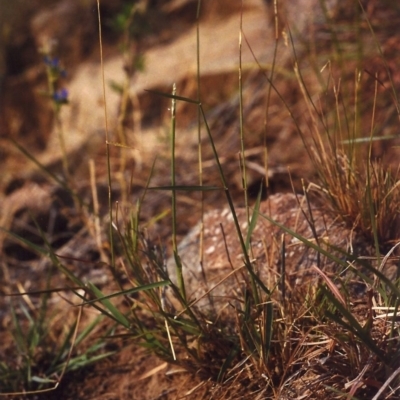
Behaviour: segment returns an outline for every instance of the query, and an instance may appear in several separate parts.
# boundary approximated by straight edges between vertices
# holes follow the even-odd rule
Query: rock
[[[310,284],[315,286],[321,278],[315,267],[323,271],[340,287],[342,278],[347,281],[354,278],[356,293],[364,292],[365,287],[355,273],[340,274],[344,267],[307,246],[297,238],[287,233],[282,229],[263,218],[263,214],[314,244],[318,243],[320,247],[342,260],[346,260],[346,255],[335,249],[340,249],[355,256],[364,256],[373,254],[372,249],[362,238],[353,235],[353,231],[345,227],[343,222],[326,212],[324,208],[312,203],[307,204],[306,197],[289,194],[275,194],[260,204],[260,214],[251,238],[251,250],[249,255],[255,272],[268,289],[279,288],[278,292],[283,293],[279,282],[282,275],[282,237],[285,243],[284,255],[285,263],[285,287],[287,295]],[[204,218],[204,226],[203,263],[200,262],[199,238],[201,229],[200,223],[191,230],[178,247],[178,252],[182,262],[186,289],[189,301],[200,298],[209,290],[214,303],[222,305],[238,297],[239,292],[245,288],[248,281],[243,255],[231,212],[228,208],[208,212]],[[248,225],[246,211],[243,207],[236,210],[242,234],[246,238]],[[168,263],[168,269],[171,279],[176,282],[175,261],[171,258]],[[390,277],[396,270],[387,265],[387,273]],[[208,302],[206,298],[197,304],[204,307]]]

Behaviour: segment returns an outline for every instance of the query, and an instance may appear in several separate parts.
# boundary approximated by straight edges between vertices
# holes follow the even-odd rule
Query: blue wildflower
[[[45,55],[43,60],[45,64],[51,68],[55,69],[59,69],[60,65],[60,61],[59,58],[55,57],[53,58],[48,55]]]
[[[43,58],[43,59],[44,64],[48,65],[49,67],[51,63],[51,59],[52,60],[50,56],[46,55]]]
[[[67,104],[68,102],[68,93],[67,89],[63,88],[54,92],[52,97],[54,101],[58,104]]]

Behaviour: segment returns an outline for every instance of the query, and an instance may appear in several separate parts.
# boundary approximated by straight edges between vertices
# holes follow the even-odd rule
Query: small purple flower
[[[60,59],[57,57],[52,58],[52,57],[48,55],[44,55],[43,60],[44,64],[51,70],[51,74],[54,76],[59,76],[65,78],[67,74],[66,75],[66,70],[62,67],[60,63]]]
[[[57,69],[60,67],[60,62],[59,58],[55,57],[53,58],[48,55],[46,55],[45,57],[44,55],[44,60],[43,60],[46,65],[52,68]]]
[[[43,61],[45,64],[46,65],[50,66],[51,62],[51,60],[52,60],[50,56],[46,55],[43,57]]]
[[[52,97],[54,102],[55,101],[58,104],[67,104],[68,102],[68,93],[67,89],[63,88],[54,92]]]

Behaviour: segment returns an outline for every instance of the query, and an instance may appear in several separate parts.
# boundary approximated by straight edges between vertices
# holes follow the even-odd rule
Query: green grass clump
[[[333,249],[316,235],[312,242],[260,212],[261,190],[254,206],[250,208],[247,196],[246,152],[240,64],[239,71],[240,113],[240,167],[249,229],[243,230],[239,223],[228,181],[200,97],[193,99],[178,95],[174,86],[172,93],[152,92],[171,100],[170,155],[171,168],[170,182],[163,186],[150,186],[156,170],[154,163],[141,197],[128,210],[111,201],[112,171],[108,130],[106,139],[109,194],[109,256],[104,262],[118,289],[102,288],[90,282],[84,283],[67,268],[53,251],[25,243],[50,257],[53,263],[69,280],[68,288],[79,300],[80,310],[90,307],[113,322],[113,328],[104,335],[114,339],[129,338],[171,364],[178,365],[202,379],[210,397],[215,399],[296,398],[302,395],[312,398],[355,398],[359,399],[398,398],[400,387],[398,360],[400,355],[398,315],[400,284],[398,273],[389,278],[385,274],[389,264],[396,266],[395,254],[400,234],[400,195],[397,174],[372,157],[376,128],[378,78],[372,94],[369,113],[369,135],[362,134],[366,118],[362,118],[357,96],[347,95],[361,91],[358,73],[352,92],[335,81],[336,67],[345,76],[346,62],[337,40],[331,69],[326,76],[317,66],[319,60],[311,59],[317,79],[304,76],[294,47],[294,71],[307,112],[298,120],[286,101],[278,94],[303,140],[305,148],[316,171],[316,181],[304,190],[307,208],[311,210],[311,201],[322,201],[347,228],[369,245],[369,253],[361,256],[345,249]],[[194,301],[188,297],[183,266],[191,261],[182,259],[177,241],[178,208],[177,193],[216,191],[223,191],[232,216],[243,259],[243,287],[235,298],[225,299],[226,308],[220,309],[213,301],[213,290]],[[17,375],[9,365],[0,364],[0,372],[8,391],[24,391],[38,388],[32,384],[52,384],[56,387],[65,372],[88,365],[108,353],[91,357],[104,343],[103,339],[87,347],[83,356],[73,355],[72,348],[86,340],[102,318],[95,319],[78,335],[78,321],[71,324],[50,363],[47,339],[52,328],[47,296],[56,290],[50,286],[41,295],[40,313],[28,308],[20,296],[20,312],[11,306],[14,340],[22,359]],[[266,219],[280,228],[282,233],[295,238],[309,249],[335,263],[338,271],[350,270],[356,282],[348,282],[346,274],[328,275],[318,262],[312,271],[320,277],[318,285],[299,285],[290,291],[286,286],[290,272],[285,270],[285,247],[283,239],[277,250],[282,268],[275,281],[266,285],[256,272],[266,267],[252,258],[252,233],[260,219]],[[179,185],[176,178],[179,162],[177,151],[176,102],[184,102],[198,110],[199,147],[204,133],[220,178],[220,185],[204,185],[201,167],[198,182],[191,185]],[[142,214],[147,198],[159,191],[171,193],[171,209],[143,223]],[[161,220],[171,213],[171,260],[166,256],[165,244],[148,234],[149,223]],[[322,83],[326,105],[311,94],[316,82]],[[120,148],[126,147],[122,123],[119,132]],[[276,90],[273,71],[266,76],[272,90]],[[360,3],[356,20],[370,23],[362,19],[364,11]],[[356,294],[352,288],[355,283],[364,288]],[[328,20],[332,38],[336,26]],[[176,269],[174,275],[168,268],[172,261]],[[35,368],[40,365],[47,368],[38,372]],[[314,229],[312,217],[309,222]]]
[[[8,305],[10,310],[11,318],[7,328],[14,341],[15,348],[9,347],[5,350],[0,367],[1,395],[24,395],[47,392],[56,389],[66,373],[88,367],[98,361],[109,356],[114,352],[104,352],[106,342],[101,338],[93,339],[93,337],[103,317],[99,315],[91,321],[87,320],[86,326],[79,331],[83,308],[79,308],[72,314],[50,304],[50,294],[61,291],[53,288],[37,292],[23,292],[20,285],[20,293],[10,294]],[[84,350],[77,353],[76,348]]]

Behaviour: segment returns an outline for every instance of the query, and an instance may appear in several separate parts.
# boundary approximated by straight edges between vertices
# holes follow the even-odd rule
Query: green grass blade
[[[196,191],[208,191],[223,190],[223,188],[216,186],[209,186],[189,185],[175,185],[173,186],[165,186],[149,187],[148,190],[159,190],[172,191],[170,190],[177,191],[185,191],[189,192]]]
[[[347,320],[349,322],[345,322],[342,318],[328,310],[325,311],[326,316],[332,320],[338,323],[347,329],[359,338],[366,345],[379,357],[386,362],[388,361],[383,351],[379,348],[377,346],[373,340],[370,335],[370,328],[363,329],[353,315],[325,286],[321,286],[321,290],[323,293],[329,300]]]
[[[147,89],[146,91],[150,93],[154,94],[167,98],[174,100],[178,100],[198,105],[200,104],[198,100],[194,100],[186,97],[178,96],[177,95],[159,91]]]
[[[235,347],[233,347],[229,353],[227,357],[223,363],[219,371],[217,379],[217,382],[222,383],[227,371],[231,365],[233,361],[239,352],[239,348]]]
[[[246,247],[246,250],[249,251],[251,237],[253,232],[256,227],[258,219],[260,203],[261,203],[262,187],[261,187],[257,196],[256,202],[254,206],[250,221],[250,223],[248,229],[245,243]]]
[[[105,300],[111,299],[112,298],[131,294],[139,292],[153,289],[158,288],[165,286],[167,286],[171,283],[168,281],[158,281],[160,282],[156,282],[138,287],[128,289],[121,291],[108,295],[104,295],[95,299],[84,302],[82,305],[87,305],[92,304],[96,302],[101,302],[101,303]],[[92,290],[91,285],[89,281],[89,286]]]
[[[128,329],[129,329],[130,325],[130,323],[123,313],[120,312],[108,299],[95,285],[90,282],[88,282],[87,286],[94,294],[98,299],[103,299],[99,301],[106,309],[109,314],[111,314],[118,323]]]

